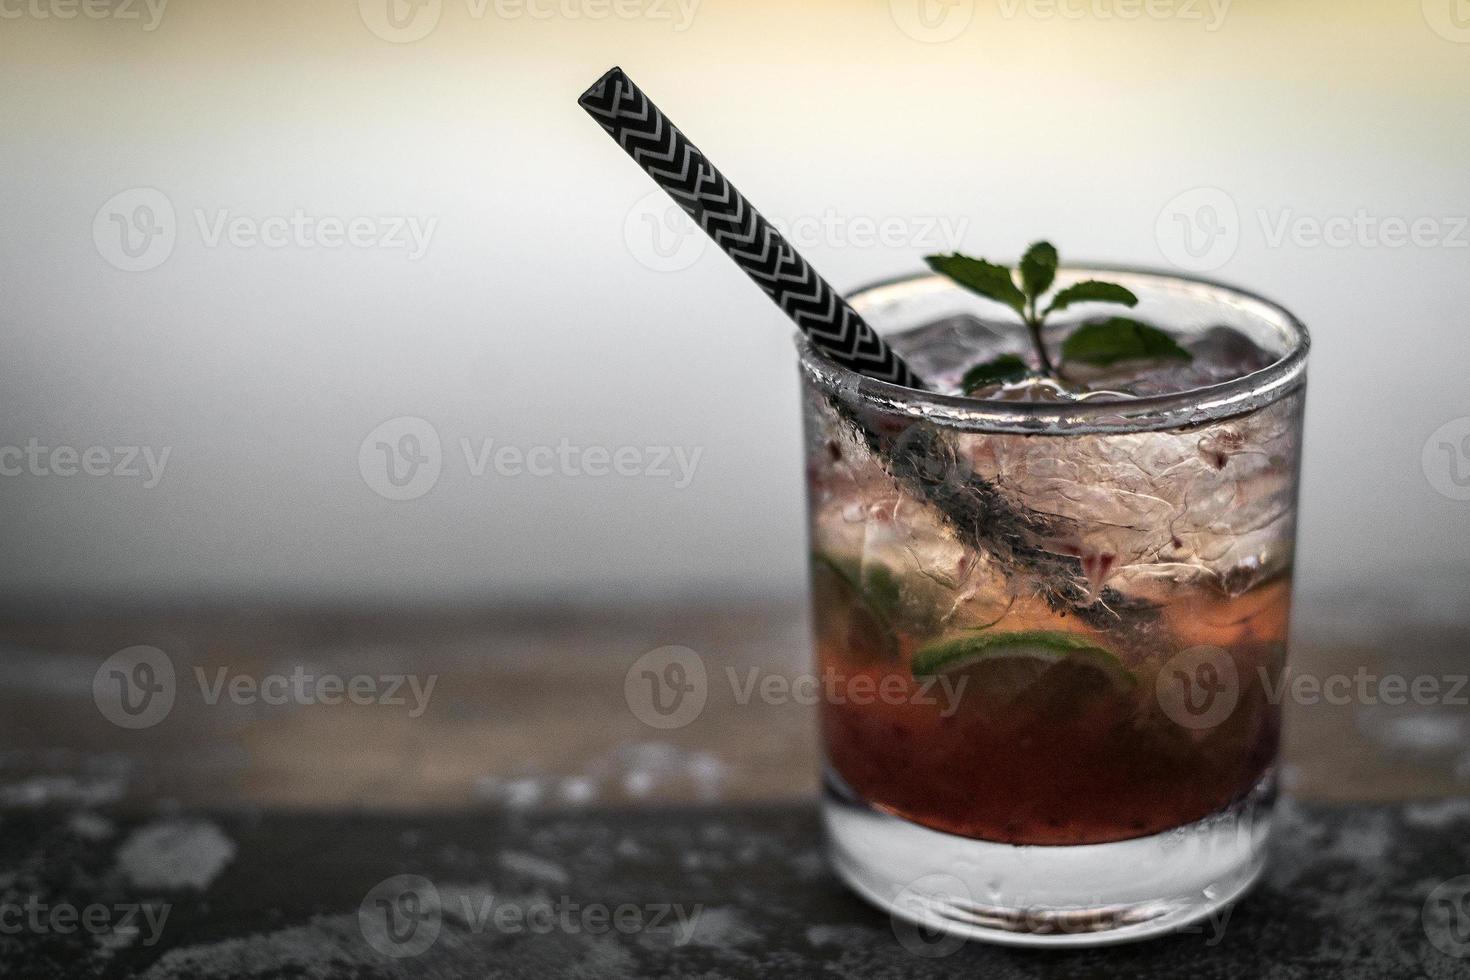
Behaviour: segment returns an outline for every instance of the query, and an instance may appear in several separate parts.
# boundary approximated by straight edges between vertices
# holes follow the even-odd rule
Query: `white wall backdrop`
[[[604,68],[620,62],[758,204],[794,229],[804,251],[840,289],[917,267],[923,253],[953,246],[1001,258],[1046,235],[1071,258],[1192,267],[1283,301],[1314,328],[1300,582],[1309,592],[1372,579],[1415,564],[1470,562],[1470,38],[1433,3],[1225,2],[1222,19],[1122,18],[1110,5],[954,4],[943,22],[915,22],[901,2],[785,4],[710,0],[632,19],[528,15],[432,0],[433,29],[412,41],[374,21],[374,0],[308,7],[274,2],[167,6],[156,24],[25,15],[0,21],[0,451],[0,586],[8,602],[87,596],[121,600],[500,601],[709,594],[781,595],[801,587],[804,553],[796,378],[788,324],[718,253],[669,225],[649,183],[574,103]],[[414,485],[388,482],[377,442],[428,460]]]

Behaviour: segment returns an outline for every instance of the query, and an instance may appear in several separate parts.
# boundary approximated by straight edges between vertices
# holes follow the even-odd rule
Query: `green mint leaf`
[[[956,253],[951,255],[932,255],[925,258],[931,269],[950,278],[960,285],[978,294],[1005,304],[1017,312],[1019,316],[1025,317],[1026,297],[1015,283],[1010,269]]]
[[[1012,354],[1006,354],[974,366],[966,372],[961,381],[962,390],[967,396],[982,387],[998,383],[1017,381],[1029,376],[1032,372],[1028,364],[1019,356]]]
[[[1045,241],[1032,244],[1020,262],[1020,270],[1024,292],[1033,303],[1053,285],[1058,265],[1058,253],[1054,246]]]
[[[1119,285],[1095,280],[1087,280],[1068,287],[1057,293],[1046,310],[1046,314],[1063,310],[1074,304],[1084,302],[1097,302],[1121,304],[1131,308],[1137,305],[1138,299],[1131,291]]]
[[[1120,361],[1143,359],[1175,359],[1190,361],[1194,357],[1164,331],[1132,319],[1119,317],[1083,325],[1071,334],[1061,347],[1064,361],[1077,362],[1098,366],[1107,366]]]

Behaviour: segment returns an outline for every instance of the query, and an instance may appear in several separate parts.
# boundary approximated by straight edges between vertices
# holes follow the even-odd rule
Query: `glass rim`
[[[1174,393],[1128,399],[1104,398],[1072,402],[1010,402],[931,392],[866,377],[831,360],[799,333],[796,339],[802,367],[827,387],[851,390],[860,401],[891,412],[954,427],[984,431],[1048,434],[1108,431],[1141,431],[1183,427],[1249,413],[1279,400],[1304,386],[1311,337],[1305,325],[1281,305],[1249,291],[1214,280],[1143,267],[1091,264],[1083,266],[1061,266],[1059,273],[1084,277],[1099,275],[1123,278],[1198,294],[1200,299],[1233,306],[1261,318],[1280,330],[1291,346],[1281,357],[1263,369],[1227,381]],[[892,293],[894,299],[936,283],[960,290],[950,279],[934,273],[918,272],[877,281],[853,291],[847,298],[858,311]]]

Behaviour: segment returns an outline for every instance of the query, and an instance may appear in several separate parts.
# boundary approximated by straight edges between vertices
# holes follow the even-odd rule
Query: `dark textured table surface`
[[[1470,868],[1470,802],[1450,801],[1399,806],[1285,806],[1271,871],[1254,892],[1227,913],[1165,938],[1132,946],[1050,953],[951,943],[898,926],[845,891],[823,865],[815,809],[805,805],[527,813],[482,812],[432,816],[231,814],[181,814],[125,818],[90,809],[9,811],[0,822],[0,886],[7,908],[32,908],[43,924],[56,908],[97,906],[105,929],[52,928],[0,938],[7,977],[285,978],[496,977],[554,978],[835,976],[839,977],[1130,978],[1289,980],[1312,977],[1448,979],[1470,977],[1470,920],[1463,898]]]
[[[817,751],[811,706],[739,698],[732,678],[799,675],[808,660],[806,629],[798,606],[387,613],[258,610],[100,611],[0,617],[0,978],[674,977],[857,976],[1220,978],[1470,978],[1470,712],[1446,702],[1426,712],[1380,704],[1286,703],[1282,774],[1288,793],[1268,878],[1227,916],[1143,945],[1063,954],[946,944],[896,925],[840,887],[823,864],[814,799]],[[1463,675],[1464,636],[1458,627],[1432,642],[1325,642],[1317,630],[1292,650],[1295,668],[1318,676],[1401,671]],[[708,701],[699,716],[678,729],[650,728],[631,708],[624,681],[642,654],[669,643],[688,646],[709,665]],[[410,676],[426,690],[421,703],[333,704],[214,696],[219,679],[284,677],[303,670],[317,676]],[[168,657],[175,675],[170,710],[138,728],[111,721],[93,685],[114,653],[141,643]]]

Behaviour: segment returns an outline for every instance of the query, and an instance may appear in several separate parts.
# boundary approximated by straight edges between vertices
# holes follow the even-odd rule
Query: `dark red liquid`
[[[1239,799],[1262,779],[1277,752],[1280,713],[1267,694],[1278,667],[1289,591],[1280,582],[1249,600],[1233,600],[1252,613],[1242,618],[1218,608],[1205,618],[1182,613],[1194,631],[1187,641],[1171,638],[1170,648],[1210,640],[1225,643],[1240,668],[1236,706],[1222,722],[1202,731],[1182,726],[1161,708],[1155,690],[1159,663],[1147,657],[1129,662],[1138,683],[1120,692],[1086,669],[1053,668],[1019,697],[988,697],[985,671],[971,671],[966,688],[951,696],[965,671],[950,676],[951,697],[935,682],[925,691],[907,668],[913,645],[900,636],[895,649],[884,650],[874,639],[874,625],[839,601],[817,607],[819,662],[823,670],[864,691],[905,684],[910,698],[827,698],[822,708],[822,728],[829,764],[856,794],[877,807],[938,831],[1005,843],[1047,845],[1103,843],[1154,834],[1200,820]],[[1212,628],[1205,619],[1228,624]]]

